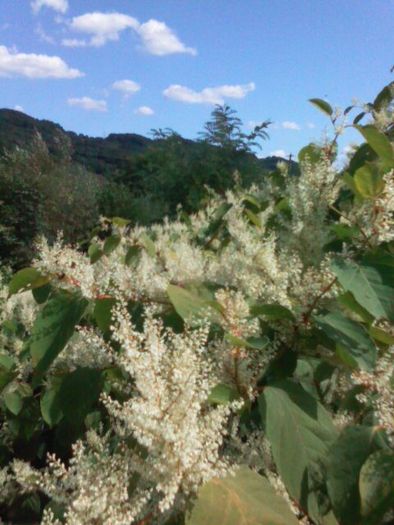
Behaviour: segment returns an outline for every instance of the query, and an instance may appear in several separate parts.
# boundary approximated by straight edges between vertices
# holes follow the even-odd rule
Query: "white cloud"
[[[48,34],[47,34],[41,25],[39,23],[35,30],[35,33],[39,36],[40,40],[50,44],[55,44],[55,39]]]
[[[124,79],[126,80],[121,80],[117,81],[112,84],[112,88],[116,90],[120,91],[127,97],[131,96],[137,92],[141,89],[141,86],[137,83],[132,80],[130,80]]]
[[[153,109],[147,106],[141,106],[135,110],[134,113],[140,115],[146,116],[150,116],[154,114],[154,113]]]
[[[88,45],[99,47],[104,45],[109,41],[117,41],[121,32],[128,28],[131,28],[137,30],[140,24],[135,18],[119,13],[109,13],[93,12],[78,16],[73,18],[70,24],[70,28],[75,31],[92,35]]]
[[[85,110],[92,111],[107,112],[107,104],[105,100],[99,100],[93,99],[89,97],[82,97],[80,98],[68,98],[67,102],[69,106],[77,107]]]
[[[0,46],[0,76],[10,77],[21,76],[29,78],[42,78],[71,79],[83,76],[84,74],[77,69],[70,68],[60,57],[46,55],[19,53],[4,46]]]
[[[309,129],[314,129],[316,127],[314,123],[308,122],[306,123],[308,124],[306,124]]]
[[[242,99],[250,92],[255,90],[255,84],[252,82],[244,85],[226,85],[209,88],[205,88],[201,91],[196,91],[181,85],[171,85],[163,91],[164,96],[170,99],[186,103],[191,103],[222,104],[226,98]]]
[[[162,56],[177,53],[187,53],[195,56],[197,52],[194,48],[188,47],[180,41],[176,35],[165,23],[152,19],[145,23],[141,24],[136,18],[117,12],[110,13],[96,12],[91,12],[73,18],[69,24],[71,30],[89,35],[90,38],[88,42],[82,40],[77,42],[84,42],[84,44],[77,43],[73,45],[73,39],[64,39],[62,43],[66,46],[75,47],[83,45],[87,45],[99,47],[104,45],[110,41],[118,41],[121,33],[127,29],[131,29],[140,37],[142,44],[142,48],[152,55]]]
[[[282,128],[285,129],[291,130],[295,130],[297,131],[301,129],[299,125],[295,122],[291,121],[285,121],[283,122],[282,123]]]
[[[277,149],[279,150],[275,150],[270,153],[270,156],[279,157],[286,159],[288,159],[289,155],[286,151],[282,149]]]
[[[62,45],[66,47],[85,47],[87,44],[87,42],[83,40],[79,39],[69,39],[67,38],[62,40]]]
[[[24,112],[24,108],[23,107],[19,105],[15,105],[13,109],[16,111],[23,112]]]
[[[38,13],[42,7],[50,8],[56,11],[65,14],[68,9],[69,5],[68,4],[68,0],[34,0],[31,2],[31,6],[34,13]]]
[[[152,19],[149,20],[149,21],[140,25],[137,31],[141,38],[145,49],[151,54],[161,56],[178,53],[187,53],[195,56],[197,53],[196,49],[186,46],[180,41],[176,35],[165,23]]]

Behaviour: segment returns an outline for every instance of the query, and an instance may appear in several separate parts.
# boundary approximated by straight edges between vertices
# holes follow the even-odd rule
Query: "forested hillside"
[[[221,193],[237,185],[246,187],[255,182],[260,183],[269,170],[275,168],[278,158],[258,159],[253,151],[260,140],[268,138],[266,130],[268,123],[248,134],[242,133],[242,122],[228,106],[219,106],[212,112],[212,120],[206,123],[199,141],[186,140],[172,130],[153,130],[151,139],[131,134],[112,134],[105,138],[92,138],[64,131],[60,126],[48,121],[40,121],[16,111],[0,110],[0,192],[2,204],[0,212],[0,260],[16,267],[27,263],[34,253],[33,239],[41,234],[54,241],[59,229],[63,231],[64,239],[69,242],[82,242],[101,216],[121,216],[139,224],[147,224],[175,217],[179,205],[187,212],[197,211],[208,194],[208,188]],[[292,172],[296,173],[297,165],[293,160],[289,165]]]

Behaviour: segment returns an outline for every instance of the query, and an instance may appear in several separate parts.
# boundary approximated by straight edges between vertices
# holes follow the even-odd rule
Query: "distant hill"
[[[137,154],[142,153],[149,145],[153,145],[155,141],[141,135],[131,133],[125,134],[110,134],[106,138],[92,137],[64,130],[60,125],[50,121],[36,119],[19,111],[8,109],[0,109],[0,156],[6,151],[11,151],[16,147],[27,148],[32,142],[38,132],[47,145],[49,152],[55,156],[61,156],[64,151],[64,144],[70,143],[72,161],[82,165],[93,173],[109,176],[115,172],[128,167],[130,159]],[[278,161],[284,160],[278,157],[268,157],[260,161],[263,168],[269,170],[274,169]],[[293,168],[297,163],[291,162]],[[186,141],[192,145],[193,141]]]

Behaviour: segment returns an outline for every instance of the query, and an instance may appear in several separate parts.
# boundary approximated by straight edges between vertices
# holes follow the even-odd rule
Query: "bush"
[[[212,196],[204,210],[150,227],[132,227],[124,220],[102,221],[104,232],[93,239],[86,255],[59,240],[51,246],[42,240],[34,265],[15,274],[3,294],[1,373],[0,493],[1,515],[6,520],[22,521],[27,511],[45,524],[148,524],[187,525],[271,523],[277,525],[303,523],[348,525],[389,524],[394,497],[394,407],[393,403],[394,361],[394,235],[394,152],[386,122],[392,122],[391,91],[385,91],[369,106],[372,121],[356,127],[367,141],[356,150],[344,172],[334,164],[336,139],[343,125],[327,103],[315,98],[314,103],[328,115],[334,126],[334,140],[321,146],[309,145],[300,152],[301,175],[290,177],[284,164],[258,187]]]

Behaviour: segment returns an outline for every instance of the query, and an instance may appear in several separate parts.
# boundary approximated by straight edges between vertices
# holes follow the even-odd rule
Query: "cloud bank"
[[[33,0],[31,3],[31,7],[34,13],[37,13],[44,7],[50,8],[54,10],[63,14],[67,12],[69,6],[68,4],[68,0]]]
[[[84,76],[82,72],[77,69],[70,68],[59,56],[51,56],[40,54],[28,53],[21,53],[11,50],[4,46],[0,46],[0,76],[7,77],[18,77],[37,78],[72,79]]]
[[[225,85],[214,87],[207,87],[200,91],[196,91],[185,86],[175,84],[171,85],[163,91],[163,95],[167,98],[185,103],[198,104],[223,104],[226,98],[238,99],[242,99],[250,92],[255,91],[255,86],[254,82],[249,82],[251,83],[240,85]]]
[[[107,112],[107,104],[105,100],[98,100],[90,98],[85,96],[80,98],[68,98],[67,102],[69,106],[80,108],[84,110],[90,111]]]
[[[63,39],[62,44],[69,47],[76,47],[89,46],[100,47],[111,41],[117,41],[123,31],[130,29],[134,31],[140,39],[144,50],[150,54],[160,56],[181,53],[185,53],[193,55],[197,54],[196,49],[187,46],[181,42],[177,36],[165,23],[152,19],[145,23],[140,23],[136,18],[120,13],[115,12],[111,13],[95,12],[91,12],[72,18],[69,27],[71,31],[78,32],[87,35],[87,40],[75,39],[67,38]]]

